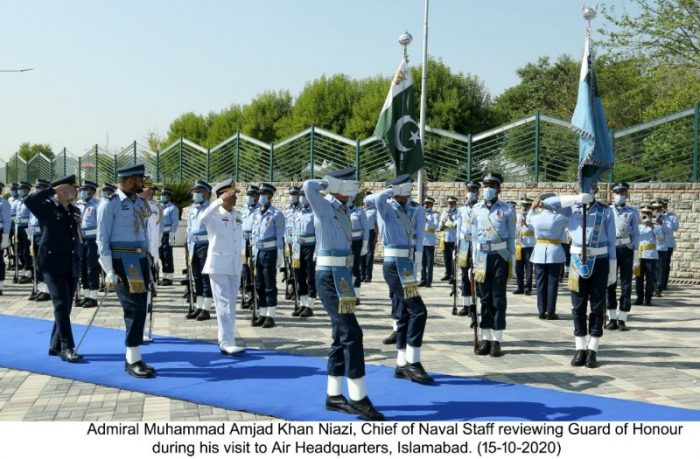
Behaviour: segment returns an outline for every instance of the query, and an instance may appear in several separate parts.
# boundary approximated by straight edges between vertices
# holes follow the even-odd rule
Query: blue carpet
[[[345,414],[325,411],[323,405],[326,383],[326,359],[261,350],[249,350],[241,357],[221,356],[215,344],[171,337],[156,337],[156,342],[142,348],[144,359],[158,370],[158,376],[153,379],[139,379],[128,376],[123,369],[124,331],[97,327],[92,328],[80,351],[85,357],[85,363],[68,364],[55,357],[48,357],[47,351],[52,321],[0,315],[0,366],[199,403],[234,410],[238,410],[302,421],[325,420],[353,420],[357,418]],[[368,392],[375,405],[391,420],[419,421],[436,420],[629,421],[700,421],[700,411],[498,382],[483,379],[436,374],[435,386],[423,386],[393,378],[393,368],[368,364],[367,371]],[[76,340],[83,334],[84,326],[74,325]]]

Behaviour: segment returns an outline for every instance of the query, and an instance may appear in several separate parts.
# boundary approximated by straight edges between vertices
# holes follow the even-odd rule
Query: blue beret
[[[118,178],[123,178],[135,176],[145,176],[145,167],[143,163],[133,164],[121,168],[117,170],[117,174]]]
[[[211,193],[212,189],[211,185],[203,180],[197,180],[194,185],[193,184],[192,190],[199,188],[204,189],[207,193]]]
[[[221,196],[223,194],[228,191],[235,190],[235,183],[233,179],[229,179],[219,183],[214,186],[213,191],[217,197]]]
[[[273,194],[277,191],[275,187],[271,184],[267,183],[261,183],[260,186],[260,193],[267,192]]]
[[[342,169],[332,172],[326,174],[327,176],[341,180],[355,180],[356,171],[355,167],[347,167]]]
[[[386,182],[385,186],[399,185],[405,183],[412,182],[412,179],[410,174],[402,174]]]
[[[75,186],[76,179],[76,175],[70,175],[62,178],[57,179],[50,183],[50,187],[54,187],[65,184]]]

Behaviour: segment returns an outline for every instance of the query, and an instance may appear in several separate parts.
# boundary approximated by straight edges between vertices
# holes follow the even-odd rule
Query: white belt
[[[616,238],[616,245],[625,245],[631,243],[631,241],[630,237],[624,237],[622,238]]]
[[[312,243],[316,241],[315,236],[311,236],[303,237],[305,236],[301,236],[297,237],[297,242],[302,243]]]
[[[351,256],[347,256],[343,257],[339,256],[317,256],[316,262],[317,266],[334,267],[348,267],[352,266]]]
[[[586,248],[586,254],[590,256],[608,255],[608,246],[600,247],[595,248],[589,247]],[[583,248],[579,246],[571,246],[570,252],[574,254],[581,254]]]
[[[96,229],[84,230],[83,231],[83,237],[96,236],[97,234],[97,229],[95,228]]]
[[[472,236],[470,235],[461,235],[461,240],[468,241],[472,241]]]
[[[410,255],[410,250],[408,249],[388,248],[384,248],[384,256],[387,257],[409,257]]]
[[[29,221],[29,219],[23,218],[17,218],[16,221],[17,224],[27,224]]]
[[[163,232],[170,232],[172,227],[170,226],[164,226],[163,228]]]
[[[191,236],[191,240],[196,243],[199,242],[208,242],[208,236],[206,235],[193,235],[195,236]]]
[[[352,233],[352,237],[358,237],[363,235],[363,231],[361,230],[357,230],[359,231],[353,231]]]
[[[277,241],[275,240],[270,240],[272,241],[259,242],[255,244],[258,249],[262,249],[276,247]]]
[[[494,251],[507,249],[507,242],[500,242],[498,243],[478,243],[476,244],[477,248],[477,250],[482,251]]]

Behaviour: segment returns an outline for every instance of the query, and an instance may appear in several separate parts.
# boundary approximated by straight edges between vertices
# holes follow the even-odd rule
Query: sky
[[[49,143],[55,151],[63,148],[80,155],[97,143],[115,150],[136,140],[142,142],[150,129],[164,136],[171,120],[188,111],[203,114],[250,101],[258,92],[287,89],[295,96],[308,82],[324,74],[344,73],[357,78],[381,74],[391,76],[403,55],[397,37],[407,29],[415,38],[409,49],[411,64],[421,64],[422,54],[424,0],[0,0],[0,69],[34,67],[33,71],[22,73],[0,73],[0,158],[7,159],[22,142]],[[581,17],[582,0],[431,0],[430,5],[428,52],[457,71],[480,76],[493,97],[518,82],[516,69],[543,56],[557,57],[565,53],[577,57],[582,53],[585,23]],[[593,28],[605,24],[600,15]],[[612,2],[625,7],[626,0]]]

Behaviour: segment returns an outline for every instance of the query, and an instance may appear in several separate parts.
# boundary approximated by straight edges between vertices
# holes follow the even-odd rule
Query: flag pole
[[[427,77],[428,55],[427,49],[428,45],[428,24],[429,0],[425,0],[423,36],[423,56],[421,82],[420,118],[419,121],[419,134],[424,156],[425,158],[425,131],[426,117],[427,95]],[[417,178],[418,184],[418,202],[422,204],[424,197],[424,190],[423,167],[418,172]]]
[[[597,13],[596,9],[591,7],[583,8],[582,15],[587,22],[586,34],[588,50],[588,54],[590,57],[592,52],[591,39],[591,22],[595,17]],[[582,240],[581,261],[586,264],[587,258],[586,242],[587,224],[587,216],[588,208],[587,204],[583,204],[583,214],[582,223],[583,227],[582,232]],[[590,191],[583,189],[583,172],[581,175],[581,193],[585,193]],[[593,97],[593,92],[590,96]],[[595,191],[591,190],[591,193]]]

